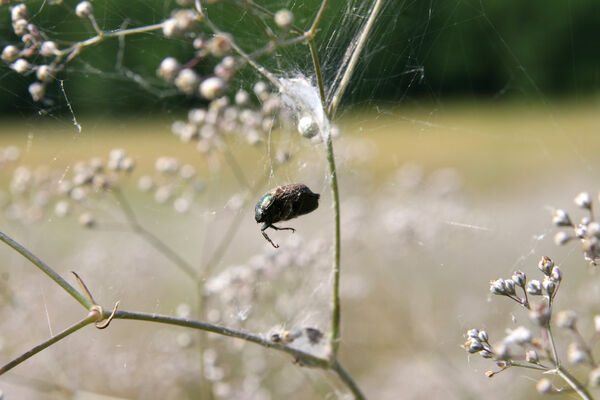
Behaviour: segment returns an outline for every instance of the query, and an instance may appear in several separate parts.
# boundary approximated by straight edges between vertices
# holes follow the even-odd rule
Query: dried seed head
[[[526,352],[526,361],[530,363],[537,364],[539,363],[539,358],[538,354],[535,350],[531,349]]]
[[[31,64],[26,60],[21,58],[16,60],[13,64],[11,64],[10,68],[20,74],[23,74],[27,72],[31,69]]]
[[[39,101],[44,98],[45,92],[45,85],[40,82],[34,82],[29,85],[28,90],[31,96],[34,101]]]
[[[1,59],[6,62],[13,62],[18,59],[20,52],[18,48],[13,45],[9,45],[4,47],[2,52]]]
[[[28,13],[25,4],[19,4],[11,8],[11,19],[13,22],[18,20],[21,19],[28,19]]]
[[[559,312],[556,316],[556,323],[558,327],[569,329],[575,329],[576,324],[578,316],[574,311],[570,310],[564,310]]]
[[[529,313],[530,319],[539,326],[545,327],[548,325],[551,315],[551,311],[546,305],[542,303],[537,305],[533,307]]]
[[[587,356],[586,353],[578,343],[573,342],[568,345],[567,352],[567,356],[568,362],[574,365],[580,364],[585,361]]]
[[[556,282],[561,282],[562,280],[562,273],[559,267],[557,266],[555,266],[550,277],[550,279],[551,279]]]
[[[542,293],[542,286],[540,281],[538,280],[533,280],[528,282],[527,287],[527,293],[531,295],[541,295]]]
[[[524,288],[526,284],[526,274],[521,271],[517,271],[513,274],[512,279],[517,286]]]
[[[542,284],[543,289],[544,289],[549,297],[553,296],[556,290],[556,283],[555,281],[551,279],[545,278]]]
[[[504,281],[505,287],[505,291],[507,295],[515,295],[515,283],[513,280],[509,279],[508,279]]]
[[[590,210],[592,202],[590,194],[587,192],[581,192],[574,198],[574,202],[578,207]]]
[[[212,100],[216,98],[222,94],[224,90],[226,85],[224,81],[220,78],[215,76],[216,77],[210,77],[204,80],[200,85],[199,91],[202,96],[208,100]]]
[[[476,338],[469,338],[464,344],[463,346],[467,352],[472,353],[470,354],[476,353],[483,350],[484,348],[481,342]]]
[[[505,284],[503,279],[498,279],[490,282],[490,290],[491,294],[500,295],[505,295],[507,294]]]
[[[483,331],[480,331],[477,337],[478,337],[480,341],[485,343],[488,342],[489,337],[486,331],[482,330]]]
[[[477,329],[471,329],[469,330],[468,330],[466,335],[468,339],[469,338],[478,338],[479,336],[479,330]]]
[[[552,386],[552,382],[548,379],[546,378],[542,378],[537,382],[536,387],[537,392],[541,394],[548,394],[553,392]]]
[[[40,51],[39,51],[42,56],[49,57],[57,56],[58,50],[56,43],[52,41],[46,41],[41,44]]]
[[[566,244],[567,242],[573,238],[573,237],[568,234],[567,232],[562,231],[555,233],[554,239],[554,243],[559,246]]]
[[[174,82],[176,87],[180,90],[186,94],[190,95],[194,93],[199,85],[200,79],[199,75],[193,70],[189,68],[186,68],[178,72]]]
[[[92,4],[88,1],[84,1],[77,4],[77,5],[75,9],[75,13],[78,17],[83,18],[89,18],[93,13],[93,9]]]
[[[283,29],[287,29],[292,25],[293,21],[293,16],[292,12],[286,9],[281,9],[276,12],[274,16],[274,19],[277,26]]]
[[[573,226],[573,225],[566,211],[565,211],[561,209],[556,209],[554,212],[552,220],[553,224],[560,227],[569,226]]]
[[[547,276],[550,276],[554,267],[554,263],[553,260],[546,256],[543,256],[540,260],[538,264],[538,268]]]
[[[159,77],[168,81],[172,81],[177,75],[181,67],[179,62],[173,57],[168,57],[163,59],[158,69],[157,74]]]

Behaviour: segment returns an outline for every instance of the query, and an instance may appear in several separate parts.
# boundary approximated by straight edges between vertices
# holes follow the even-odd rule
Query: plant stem
[[[121,311],[117,311],[113,319],[122,319],[146,321],[161,323],[202,330],[255,343],[267,348],[272,348],[292,355],[297,363],[304,366],[315,367],[326,369],[330,368],[330,361],[311,354],[279,343],[275,343],[259,335],[233,329],[200,321],[156,314],[152,314],[137,312]]]
[[[23,246],[5,234],[0,231],[0,240],[15,250],[46,274],[56,283],[60,286],[76,300],[87,309],[93,306],[92,301],[79,292],[55,271],[45,263]]]
[[[168,246],[160,239],[141,225],[140,225],[134,212],[128,201],[119,188],[115,187],[112,191],[124,213],[130,227],[133,232],[137,233],[154,248],[177,266],[185,274],[195,281],[198,279],[195,269],[187,262],[175,251]]]
[[[556,370],[557,375],[559,376],[571,386],[571,387],[582,399],[587,400],[592,400],[593,398],[584,386],[566,370],[562,367],[558,366]]]
[[[331,367],[337,374],[339,377],[350,390],[354,396],[355,400],[363,400],[367,398],[363,394],[358,386],[351,376],[343,367],[337,359],[335,359],[332,364]]]
[[[344,93],[358,61],[361,52],[365,45],[375,21],[383,5],[384,0],[376,0],[366,23],[359,36],[357,45],[352,54],[351,58],[338,87],[335,92],[330,103],[328,113],[330,120],[334,117],[342,96]]]
[[[0,375],[1,375],[28,359],[48,347],[93,322],[97,321],[99,313],[90,312],[87,317],[72,325],[61,332],[29,350],[0,368]]]

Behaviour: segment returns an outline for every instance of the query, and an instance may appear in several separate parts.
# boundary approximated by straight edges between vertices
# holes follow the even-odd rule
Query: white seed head
[[[554,212],[552,220],[553,224],[557,226],[571,226],[573,225],[566,211],[561,209],[556,209]]]
[[[573,329],[575,328],[578,316],[574,311],[570,310],[564,310],[559,312],[556,316],[556,323],[559,327],[567,329]]]
[[[236,93],[235,98],[235,103],[240,106],[246,105],[247,104],[249,100],[249,96],[247,92],[243,90],[240,90]]]
[[[11,8],[11,19],[13,22],[18,20],[21,19],[28,19],[28,13],[25,4],[19,4]]]
[[[24,35],[28,32],[27,28],[28,24],[27,20],[23,19],[19,19],[19,20],[14,21],[12,25],[13,26],[13,30],[16,35],[20,37]]]
[[[581,192],[574,198],[574,202],[578,207],[586,209],[590,209],[591,207],[591,197],[589,193],[587,192]]]
[[[209,100],[212,100],[221,95],[225,87],[225,82],[221,78],[217,77],[212,77],[205,79],[200,85],[200,89],[199,89],[201,96]]]
[[[218,33],[208,42],[208,49],[212,55],[219,58],[223,57],[229,53],[231,49],[231,40],[226,34],[222,34]]]
[[[85,213],[80,214],[79,219],[78,218],[80,225],[81,225],[87,228],[92,228],[95,224],[95,220],[92,214],[88,212],[83,212]]]
[[[78,17],[83,18],[89,18],[93,13],[93,9],[92,4],[88,1],[83,1],[78,4],[77,5],[75,9],[75,13]]]
[[[277,26],[283,29],[287,29],[288,28],[292,25],[293,21],[293,16],[292,12],[286,9],[281,9],[276,12],[274,18],[275,22]]]
[[[45,92],[45,86],[43,83],[39,82],[34,82],[29,85],[28,90],[34,101],[39,101],[44,98]]]
[[[587,355],[583,348],[579,344],[575,342],[571,342],[568,346],[567,351],[567,358],[569,363],[575,365],[583,363],[587,359]]]
[[[174,18],[168,18],[170,19],[166,19],[163,23],[162,30],[165,37],[171,38],[179,34],[179,32],[177,28],[177,20]]]
[[[139,190],[143,192],[147,192],[151,190],[154,186],[154,183],[152,179],[153,178],[148,175],[144,175],[139,178],[138,183],[137,185]]]
[[[549,379],[545,378],[543,378],[538,381],[536,385],[536,389],[539,394],[547,394],[552,393],[553,389],[552,388],[552,383]]]
[[[176,24],[176,29],[178,33],[182,33],[193,30],[196,26],[197,20],[197,14],[194,10],[190,9],[183,9],[181,10],[177,10],[173,16]]]
[[[16,46],[12,45],[8,45],[4,47],[2,52],[1,59],[6,62],[13,62],[18,59],[20,51],[19,50]]]
[[[560,231],[555,234],[554,238],[554,242],[555,244],[560,246],[565,244],[570,240],[574,238],[568,234],[568,233],[564,231]]]
[[[43,42],[40,48],[40,54],[43,56],[47,57],[51,57],[57,55],[58,51],[58,49],[56,43],[52,41],[47,41]]]
[[[20,58],[15,61],[10,67],[15,71],[20,74],[23,74],[27,72],[31,69],[31,65],[27,60]]]
[[[43,82],[47,82],[51,80],[54,77],[52,73],[53,72],[51,67],[47,65],[41,65],[37,67],[36,72],[36,76],[39,80]]]
[[[550,276],[554,267],[554,261],[550,258],[546,256],[542,256],[538,264],[538,268],[547,276]]]
[[[193,94],[196,90],[200,81],[199,75],[193,70],[189,68],[185,68],[178,73],[176,78],[174,82],[176,87],[185,93],[189,95]]]
[[[319,131],[319,126],[311,115],[304,115],[299,119],[298,124],[298,131],[303,137],[307,138],[311,138],[317,135]]]

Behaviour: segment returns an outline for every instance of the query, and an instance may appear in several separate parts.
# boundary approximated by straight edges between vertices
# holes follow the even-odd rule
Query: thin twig
[[[332,370],[334,370],[338,376],[350,390],[354,396],[355,400],[364,400],[367,398],[363,394],[358,386],[352,377],[343,367],[339,361],[335,359],[331,366]]]
[[[60,286],[76,300],[87,309],[93,306],[93,303],[86,296],[79,292],[55,271],[35,255],[23,246],[5,234],[0,231],[0,240],[19,253],[52,279],[56,283]]]
[[[12,360],[0,368],[0,375],[1,375],[25,361],[36,354],[71,334],[96,321],[99,315],[97,312],[91,312],[85,318],[54,336],[24,353],[18,357]]]

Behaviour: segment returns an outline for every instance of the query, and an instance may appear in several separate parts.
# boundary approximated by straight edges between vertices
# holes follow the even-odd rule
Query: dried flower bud
[[[180,33],[177,26],[177,20],[174,18],[171,18],[167,19],[163,22],[162,29],[164,36],[170,38],[175,36],[179,34]]]
[[[20,52],[18,48],[13,45],[9,45],[4,47],[2,52],[1,59],[6,62],[13,62],[18,59]]]
[[[45,92],[45,85],[40,82],[34,82],[29,85],[28,90],[34,101],[39,101],[44,98]]]
[[[20,74],[23,74],[27,72],[31,69],[31,64],[27,61],[24,59],[20,58],[15,61],[10,67],[15,71]]]
[[[39,67],[38,65],[36,72],[36,76],[39,80],[43,82],[47,82],[51,80],[53,77],[52,72],[53,72],[51,67],[47,65],[40,65]]]
[[[79,224],[87,228],[93,228],[95,224],[95,220],[92,214],[88,212],[83,212],[79,217]]]
[[[536,385],[536,389],[539,394],[548,394],[553,392],[552,386],[552,382],[548,379],[547,378],[543,378],[538,381]]]
[[[566,226],[573,226],[573,225],[568,215],[565,210],[560,209],[558,209],[554,212],[552,221],[554,225],[561,227]]]
[[[179,62],[173,57],[168,57],[163,59],[158,69],[157,74],[159,77],[168,81],[172,81],[177,75],[181,67]]]
[[[469,338],[464,344],[463,346],[467,352],[472,353],[470,354],[476,353],[484,349],[484,348],[481,342],[476,338]]]
[[[507,295],[515,295],[515,283],[513,280],[509,279],[508,279],[504,281],[505,287],[505,291]]]
[[[200,85],[199,91],[202,96],[208,100],[212,100],[221,95],[225,87],[225,82],[221,78],[217,77],[211,77],[204,80]]]
[[[547,278],[542,282],[542,286],[544,290],[545,290],[549,297],[553,296],[556,290],[556,282],[552,280]]]
[[[512,281],[514,281],[515,285],[520,287],[524,288],[526,284],[526,274],[521,271],[516,271],[512,276]]]
[[[555,266],[550,277],[550,279],[551,279],[556,282],[561,282],[562,280],[562,273],[559,267],[557,266]]]
[[[535,350],[531,349],[526,352],[526,361],[530,363],[537,364],[539,363],[539,358],[538,354]]]
[[[83,18],[89,18],[93,13],[93,9],[92,4],[88,1],[83,1],[78,4],[77,5],[75,9],[75,13],[78,17]]]
[[[219,58],[223,57],[229,53],[231,49],[231,39],[227,35],[218,33],[208,42],[208,48],[212,55]]]
[[[13,22],[18,20],[21,19],[28,19],[28,13],[25,4],[19,4],[11,8],[11,19]]]
[[[562,231],[555,233],[554,239],[554,243],[559,246],[566,244],[567,242],[573,238],[574,237],[570,236],[567,232]]]
[[[28,24],[27,20],[23,19],[19,19],[19,20],[14,21],[12,25],[13,26],[13,30],[16,35],[20,37],[24,35],[28,32],[27,28]]]
[[[293,16],[292,12],[286,9],[281,9],[276,12],[274,16],[274,19],[277,26],[283,29],[287,29],[292,25],[293,21]]]
[[[480,352],[481,357],[485,359],[490,359],[494,357],[494,353],[493,353],[490,351],[485,349],[481,351]]]
[[[49,57],[56,56],[58,52],[58,49],[56,43],[52,41],[46,41],[44,42],[43,42],[40,48],[40,53],[42,56]]]
[[[564,310],[559,312],[556,316],[556,323],[558,327],[569,329],[575,329],[576,324],[577,320],[577,315],[574,311],[570,310]]]
[[[585,361],[587,356],[585,351],[581,347],[577,342],[573,342],[568,345],[567,352],[567,356],[568,362],[574,365],[580,364]]]
[[[553,260],[546,256],[543,256],[540,260],[538,264],[538,268],[547,276],[550,276],[554,267],[554,263]]]
[[[482,332],[481,330],[477,336],[481,342],[488,342],[489,337],[486,331],[482,330]]]
[[[591,197],[589,193],[587,192],[581,192],[575,197],[574,202],[578,207],[586,209],[591,209]]]
[[[491,294],[500,295],[506,295],[506,289],[505,284],[503,279],[498,279],[490,282],[490,290]]]
[[[199,75],[193,70],[189,68],[185,68],[178,73],[176,78],[174,82],[177,88],[183,92],[189,95],[193,94],[196,90],[200,81]]]
[[[548,325],[551,316],[551,312],[549,308],[544,304],[538,304],[532,308],[529,314],[530,319],[538,325],[544,327]]]

